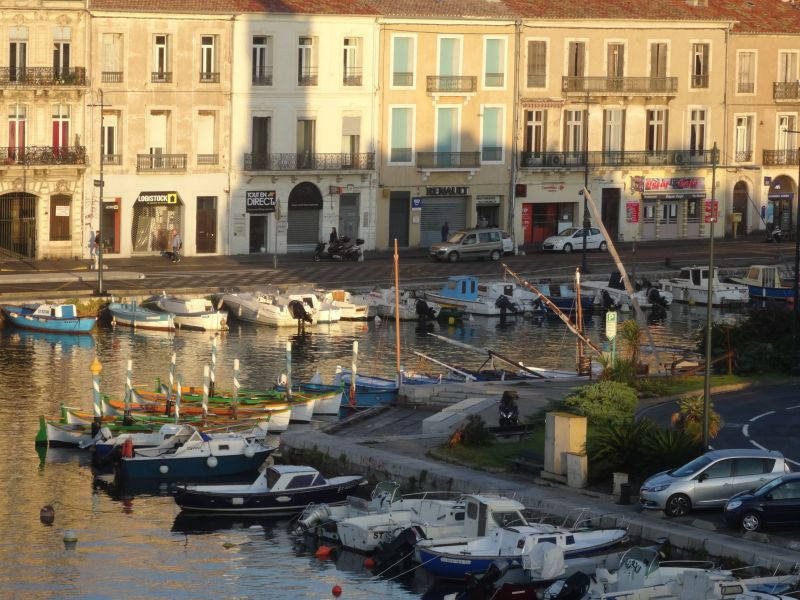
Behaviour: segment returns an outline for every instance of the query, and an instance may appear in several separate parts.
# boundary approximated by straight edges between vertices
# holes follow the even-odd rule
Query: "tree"
[[[697,441],[702,441],[703,437],[704,417],[704,396],[692,396],[683,399],[678,402],[679,408],[678,412],[674,413],[671,418],[671,423],[676,430],[683,432],[690,436]],[[713,409],[713,403],[709,401],[709,428],[708,435],[709,439],[713,439],[719,432],[724,424],[720,414]]]

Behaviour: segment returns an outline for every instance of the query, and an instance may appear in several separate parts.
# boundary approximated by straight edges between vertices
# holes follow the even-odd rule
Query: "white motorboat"
[[[176,328],[180,328],[210,331],[215,330],[228,330],[228,312],[216,309],[211,301],[205,298],[198,297],[192,298],[181,298],[170,296],[163,291],[162,295],[148,300],[146,304],[154,306],[160,310],[174,315],[174,321]]]
[[[370,305],[361,297],[355,296],[344,290],[339,289],[335,290],[322,290],[318,292],[322,295],[322,301],[326,302],[340,310],[341,320],[351,320],[355,321],[368,320],[370,317]]]
[[[416,297],[408,291],[401,291],[398,305],[400,319],[413,321],[420,320],[421,316],[427,319],[435,319],[441,310],[440,304],[432,301]],[[374,290],[365,296],[366,300],[373,309],[376,315],[382,318],[394,319],[396,314],[395,291],[394,287],[382,288]]]
[[[287,303],[278,301],[275,295],[258,292],[241,292],[237,293],[227,293],[222,296],[222,302],[229,310],[231,315],[243,321],[279,327],[288,326],[296,326],[298,322],[289,308]]]
[[[594,295],[594,303],[605,308],[614,309],[625,306],[629,309],[633,307],[633,303],[631,297],[626,290],[619,272],[615,271],[610,274],[608,282],[587,280],[582,280],[580,284],[581,290]],[[668,290],[659,289],[653,286],[648,282],[641,282],[634,291],[634,296],[640,308],[652,308],[653,306],[666,307],[673,302],[673,294]]]
[[[708,305],[708,267],[700,266],[692,266],[690,267],[682,268],[678,277],[658,280],[663,291],[673,294],[675,301],[701,305]],[[718,270],[715,266],[711,279],[711,302],[713,306],[745,303],[749,301],[749,291],[747,285],[732,283],[720,283],[718,276]]]
[[[276,296],[276,301],[287,304],[293,301],[301,302],[305,308],[306,312],[313,317],[313,323],[333,323],[338,322],[341,318],[341,309],[331,303],[322,300],[312,291],[290,291]]]
[[[533,293],[518,287],[512,283],[499,282],[479,283],[478,278],[471,276],[454,276],[449,278],[439,291],[430,291],[425,293],[425,298],[432,300],[440,304],[452,305],[461,309],[466,313],[484,316],[497,316],[507,313],[518,313],[531,312],[538,308],[537,298]]]

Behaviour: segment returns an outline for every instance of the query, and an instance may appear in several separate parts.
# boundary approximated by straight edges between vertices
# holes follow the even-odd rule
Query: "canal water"
[[[195,332],[149,333],[102,327],[93,335],[80,338],[26,332],[6,327],[0,330],[0,555],[0,596],[8,598],[143,598],[197,599],[206,598],[329,598],[334,584],[343,587],[342,598],[420,598],[430,583],[422,574],[403,581],[378,580],[362,567],[363,557],[344,552],[334,560],[317,560],[311,551],[295,547],[287,519],[236,520],[183,519],[170,496],[163,493],[125,494],[92,477],[88,456],[77,451],[51,450],[41,455],[33,449],[39,415],[56,416],[61,403],[91,409],[91,364],[96,356],[102,365],[101,390],[122,397],[128,358],[133,361],[134,383],[166,381],[171,354],[177,354],[177,369],[185,383],[197,385],[211,356],[212,334]],[[240,381],[243,387],[271,386],[286,367],[285,342],[291,339],[293,380],[308,379],[317,371],[328,381],[338,365],[349,366],[353,340],[360,341],[360,371],[391,376],[395,369],[394,323],[376,323],[343,323],[314,326],[305,334],[233,322],[231,330],[218,336],[217,379],[219,388],[231,388],[234,358],[241,361]],[[477,347],[486,347],[534,366],[574,369],[575,341],[560,322],[512,318],[505,323],[476,317],[457,326],[401,324],[403,368],[430,369],[412,354],[413,349],[449,363],[479,368],[484,356],[442,342],[427,334],[431,331]],[[661,348],[693,348],[695,336],[705,321],[705,309],[675,305],[651,322],[655,342]],[[603,343],[604,317],[596,315],[587,325],[588,335],[598,343]],[[57,513],[52,527],[39,523],[40,508],[51,503]],[[62,540],[66,529],[77,533],[78,543],[68,548]]]

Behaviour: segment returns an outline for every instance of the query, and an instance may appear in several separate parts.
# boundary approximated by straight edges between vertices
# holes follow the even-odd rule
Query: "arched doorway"
[[[764,217],[765,223],[779,226],[784,231],[792,231],[792,208],[796,194],[796,187],[794,182],[789,176],[781,175],[772,180],[768,194],[768,201]]]
[[[749,194],[748,184],[744,181],[740,181],[735,184],[733,191],[733,213],[741,213],[741,222],[737,224],[731,218],[732,229],[736,235],[748,233]]]
[[[0,196],[0,254],[15,258],[36,258],[36,196],[25,192],[16,192]]]
[[[322,195],[318,187],[310,182],[302,182],[293,188],[288,199],[288,217],[287,248],[288,252],[296,252],[313,251],[320,239],[320,216],[323,205]]]

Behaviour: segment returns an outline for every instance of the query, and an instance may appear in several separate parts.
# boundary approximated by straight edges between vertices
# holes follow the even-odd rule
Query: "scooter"
[[[363,255],[363,249],[362,247],[365,242],[363,239],[357,238],[354,242],[345,236],[341,239],[345,240],[341,250],[341,256],[343,260],[361,262],[364,260]]]
[[[324,258],[328,258],[334,260],[342,260],[342,254],[343,238],[331,243],[320,241],[314,250],[313,257],[314,262],[317,262]]]
[[[499,402],[499,428],[510,428],[519,426],[519,410],[516,401],[518,397],[518,393],[514,391],[505,390]]]
[[[771,242],[780,243],[782,236],[782,231],[779,225],[767,225],[766,238],[765,242]]]

